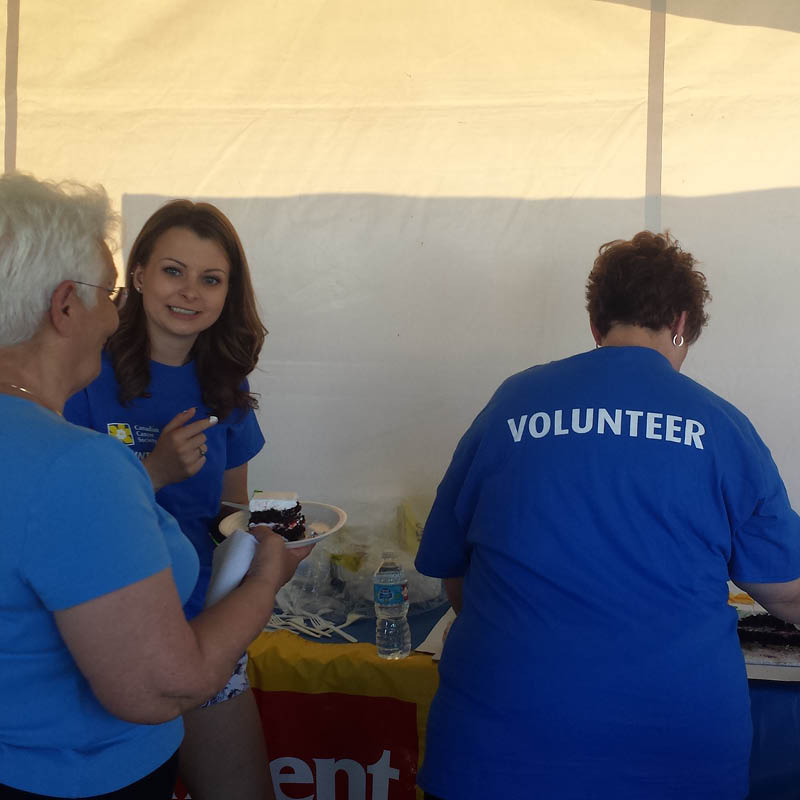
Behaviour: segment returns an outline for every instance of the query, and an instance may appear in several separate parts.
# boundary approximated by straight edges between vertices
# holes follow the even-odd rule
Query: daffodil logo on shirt
[[[122,443],[128,445],[133,445],[134,441],[132,431],[130,425],[126,423],[108,423],[107,426],[108,433],[113,437]]]

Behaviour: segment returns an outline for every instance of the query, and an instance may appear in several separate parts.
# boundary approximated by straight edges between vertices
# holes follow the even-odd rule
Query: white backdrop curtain
[[[212,200],[226,211],[243,235],[269,336],[253,380],[268,445],[251,466],[251,488],[297,490],[304,498],[335,503],[350,511],[352,526],[389,527],[398,501],[407,495],[432,494],[461,433],[504,377],[517,370],[592,347],[582,298],[584,282],[599,244],[650,227],[667,228],[702,261],[714,297],[710,323],[683,369],[748,413],[771,448],[797,505],[800,495],[796,401],[800,380],[796,298],[800,289],[795,242],[800,218],[800,162],[795,153],[799,130],[800,5],[792,0],[468,0],[231,0],[223,4],[193,0],[82,1],[6,0],[4,121],[5,167],[104,184],[125,218],[119,266],[140,224],[165,199],[182,196]]]

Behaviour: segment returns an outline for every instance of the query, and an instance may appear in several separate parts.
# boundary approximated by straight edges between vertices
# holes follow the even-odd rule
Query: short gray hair
[[[99,284],[103,276],[104,265],[99,243],[110,243],[110,236],[118,221],[105,190],[99,186],[92,188],[70,181],[59,182],[40,181],[29,175],[14,173],[0,176],[0,348],[26,342],[35,334],[50,304],[53,291],[62,281],[71,280]],[[90,307],[96,303],[97,292],[89,286],[78,286],[79,297]]]

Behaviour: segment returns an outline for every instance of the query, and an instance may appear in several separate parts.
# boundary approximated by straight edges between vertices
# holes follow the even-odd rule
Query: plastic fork
[[[342,626],[337,626],[330,622],[316,615],[309,615],[308,619],[316,628],[322,632],[331,631],[335,632],[344,639],[352,643],[356,643],[359,641],[350,634],[342,630]]]
[[[330,637],[330,633],[328,633],[324,630],[315,626],[311,619],[311,615],[296,615],[284,617],[285,622],[289,625],[304,633],[319,638],[323,636]],[[307,619],[311,624],[312,628],[305,624]]]
[[[282,620],[280,616],[272,615],[268,623],[264,628],[265,631],[280,630],[285,630],[295,635],[299,635],[299,631],[291,628]]]
[[[331,634],[320,632],[303,624],[304,617],[285,615],[272,615],[267,628],[288,630],[294,633],[304,633],[319,639],[324,635],[329,637]]]

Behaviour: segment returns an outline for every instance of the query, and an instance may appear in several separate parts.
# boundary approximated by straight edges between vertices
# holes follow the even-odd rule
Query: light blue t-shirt
[[[746,675],[736,632],[736,612],[727,605],[727,581],[782,582],[800,577],[800,525],[769,452],[743,413],[676,370],[655,349],[607,347],[527,370],[505,381],[459,443],[426,525],[415,565],[423,574],[464,578],[464,605],[447,638],[440,669],[440,686],[428,720],[426,754],[419,782],[430,794],[461,799],[534,796],[543,800],[737,799],[746,796],[751,733]]]
[[[163,428],[180,412],[191,407],[198,408],[193,421],[208,417],[211,412],[204,404],[194,362],[176,367],[150,361],[151,380],[147,390],[151,396],[136,398],[126,407],[119,403],[117,382],[109,356],[104,352],[100,376],[85,389],[70,398],[63,413],[70,421],[113,436],[142,460],[152,452]],[[156,495],[157,502],[177,519],[184,533],[194,545],[200,559],[200,576],[191,597],[184,608],[188,618],[192,618],[202,610],[210,576],[213,548],[210,530],[219,512],[224,472],[246,463],[260,451],[265,442],[253,410],[235,411],[205,431],[207,450],[205,464],[197,474],[181,482],[165,486]]]
[[[157,505],[148,476],[136,458],[105,436],[73,425],[28,400],[0,395],[0,483],[4,495],[0,510],[0,783],[40,794],[70,797],[88,796],[109,792],[140,779],[167,760],[181,743],[183,728],[181,718],[159,725],[139,725],[119,720],[101,706],[69,653],[54,622],[53,612],[69,608],[139,581],[171,567],[182,601],[188,597],[197,578],[198,559],[174,519]]]

